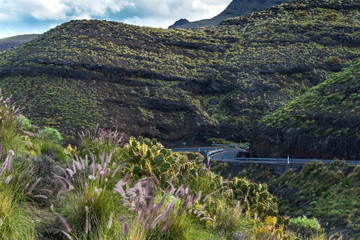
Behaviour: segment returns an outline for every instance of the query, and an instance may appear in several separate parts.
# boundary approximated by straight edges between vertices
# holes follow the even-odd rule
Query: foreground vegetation
[[[270,192],[279,197],[279,212],[295,218],[306,216],[309,218],[317,218],[325,229],[329,232],[342,232],[344,235],[344,239],[359,239],[360,235],[360,214],[359,210],[360,194],[360,166],[350,166],[339,160],[335,160],[330,164],[325,164],[320,162],[310,163],[301,168],[290,169],[284,174],[280,175],[276,174],[273,167],[257,165],[249,165],[237,176],[249,178],[257,182],[266,182],[269,186]]]
[[[76,147],[70,145],[63,149],[59,144],[62,136],[53,128],[40,129],[33,125],[12,106],[9,99],[2,99],[0,104],[1,120],[0,131],[2,148],[0,174],[0,238],[6,239],[178,239],[295,239],[296,232],[288,230],[293,226],[298,226],[302,232],[304,227],[310,232],[309,239],[326,239],[322,229],[316,220],[298,219],[294,220],[278,215],[278,199],[269,193],[266,185],[253,183],[245,178],[235,178],[227,180],[209,170],[203,163],[203,158],[188,159],[186,155],[171,152],[154,139],[142,138],[132,138],[124,145],[123,135],[116,131],[107,131],[100,129],[82,132],[80,144]]]

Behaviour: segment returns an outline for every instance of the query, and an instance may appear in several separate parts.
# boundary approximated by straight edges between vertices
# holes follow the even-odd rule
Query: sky
[[[96,19],[116,21],[143,26],[157,27],[166,28],[181,18],[185,18],[191,21],[214,17],[226,8],[232,0],[134,0],[130,1],[126,0],[0,0],[0,39],[7,37],[21,34],[38,33],[42,33],[62,23],[75,19]]]

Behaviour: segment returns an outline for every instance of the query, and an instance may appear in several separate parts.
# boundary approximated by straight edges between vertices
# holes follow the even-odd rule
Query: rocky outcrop
[[[181,27],[180,26],[188,23],[190,22],[186,19],[180,19],[173,24],[174,25],[169,26],[169,29],[177,27]]]
[[[173,25],[169,26],[169,29],[176,27],[177,28],[191,28],[200,27],[213,26],[217,25],[226,19],[240,16],[252,13],[257,11],[261,11],[269,7],[277,5],[284,3],[290,2],[292,0],[233,0],[225,10],[216,16],[210,19],[207,19],[191,22],[185,19],[181,19],[175,22]]]

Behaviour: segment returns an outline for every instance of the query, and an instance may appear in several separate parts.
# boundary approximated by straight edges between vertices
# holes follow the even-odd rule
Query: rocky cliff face
[[[252,142],[253,153],[262,156],[286,157],[289,153],[292,157],[304,157],[332,158],[334,157],[350,159],[360,159],[360,82],[359,78],[360,74],[360,63],[355,64],[309,90],[303,95],[275,112],[261,120],[261,127],[258,129],[257,136]]]
[[[252,13],[257,11],[261,11],[269,7],[278,5],[292,1],[290,0],[233,0],[225,10],[218,15],[210,19],[206,19],[192,22],[179,20],[173,25],[168,28],[191,28],[200,27],[213,26],[217,25],[226,19],[240,16]]]
[[[356,32],[360,32],[360,24],[358,15],[359,3],[354,1],[352,8],[334,9],[332,4],[310,7],[304,12],[307,1],[297,1],[289,4],[271,8],[265,11],[223,22],[220,26],[192,30],[182,29],[166,30],[133,26],[114,22],[98,21],[74,21],[62,24],[21,47],[5,53],[0,58],[0,86],[5,94],[12,95],[18,106],[23,106],[26,115],[40,125],[51,125],[61,130],[70,140],[77,136],[77,131],[99,124],[103,127],[119,127],[129,135],[140,135],[157,138],[170,146],[185,142],[189,144],[204,143],[208,137],[217,137],[242,141],[248,139],[253,128],[261,117],[272,112],[342,68],[351,64],[360,56],[360,39]]]

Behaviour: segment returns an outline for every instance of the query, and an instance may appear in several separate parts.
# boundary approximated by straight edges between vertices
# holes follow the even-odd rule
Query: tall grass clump
[[[30,216],[28,209],[27,211],[25,201],[40,180],[33,182],[33,178],[31,174],[32,170],[32,165],[21,161],[20,163],[14,162],[14,153],[11,149],[5,160],[0,167],[0,239],[14,240],[23,239],[27,240],[36,239],[35,223]]]
[[[123,139],[124,134],[120,132],[116,129],[117,130],[107,130],[97,127],[92,130],[87,130],[84,132],[79,133],[80,138],[80,142],[79,149],[80,156],[84,157],[91,154],[95,155],[96,157],[100,157],[100,154],[104,152],[109,155],[111,152],[114,159],[119,159],[121,155],[121,145],[123,144],[124,138]]]
[[[77,157],[69,162],[66,167],[61,168],[61,176],[54,173],[54,178],[60,185],[60,189],[57,195],[59,202],[57,210],[59,218],[65,225],[68,232],[79,238],[86,239],[102,239],[104,233],[106,233],[107,226],[110,216],[115,214],[114,219],[115,223],[119,217],[117,213],[122,212],[121,205],[118,204],[117,199],[112,192],[115,185],[115,176],[118,174],[120,167],[114,164],[112,160],[112,153],[107,154],[103,151],[98,159],[93,153],[90,159]]]
[[[242,214],[244,206],[241,206],[238,201],[238,204],[232,207],[227,204],[223,199],[218,199],[216,206],[216,221],[214,225],[214,229],[219,232],[220,232],[222,236],[226,239],[231,239],[237,234],[241,233],[245,238],[251,236],[252,225],[250,220],[246,215]]]
[[[11,149],[16,149],[20,152],[25,152],[25,146],[23,142],[23,138],[24,132],[20,122],[16,120],[20,115],[20,110],[11,104],[11,100],[10,97],[6,98],[2,95],[2,91],[0,88],[0,151],[6,152]]]
[[[128,181],[120,181],[113,191],[121,196],[120,201],[129,208],[130,215],[122,217],[124,222],[123,227],[123,231],[117,234],[122,239],[192,239],[193,233],[191,230],[197,227],[197,223],[214,220],[209,217],[208,213],[205,209],[208,196],[202,196],[200,191],[197,195],[189,189],[189,186],[185,187],[182,184],[179,188],[175,188],[169,180],[168,184],[171,186],[165,191],[160,188],[159,181],[155,177],[151,178],[144,178],[131,187],[124,189],[125,186],[128,185]],[[209,231],[207,235],[212,235]]]

